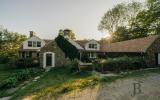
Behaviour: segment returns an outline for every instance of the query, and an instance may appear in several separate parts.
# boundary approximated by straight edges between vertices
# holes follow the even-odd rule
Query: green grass
[[[11,73],[15,72],[12,70],[8,70],[8,65],[4,64],[0,64],[0,82],[5,79],[8,78],[11,74]]]
[[[29,69],[31,70],[32,69],[34,68],[18,69],[12,66],[10,66],[7,64],[0,64],[0,85],[4,83],[5,81],[6,83],[6,79],[8,82],[7,78],[8,79],[15,77],[22,77],[20,78],[25,77],[20,75],[24,75],[25,74],[21,72],[23,71],[29,71]],[[14,93],[7,92],[9,88],[6,88],[2,87],[4,88],[1,87],[0,93],[0,97],[3,97],[13,95]],[[29,80],[33,78],[33,76],[31,77],[27,77],[29,78],[25,79],[22,81],[18,81],[16,84],[16,87],[19,87],[20,84],[23,83],[23,81],[24,81]],[[35,71],[33,72],[39,71],[39,67],[38,69],[36,68],[35,67],[33,71]],[[18,74],[20,71],[21,73],[22,74]],[[18,75],[20,76],[17,76]]]
[[[41,79],[36,82],[34,82],[28,85],[23,89],[19,90],[18,92],[13,95],[12,99],[14,100],[21,99],[25,96],[30,95],[35,95],[34,99],[36,99],[38,100],[39,98],[44,99],[50,95],[50,98],[54,98],[58,96],[61,94],[77,89],[82,89],[88,87],[94,87],[98,82],[99,81],[97,77],[93,75],[89,72],[83,72],[75,74],[71,73],[70,69],[66,67],[63,67],[59,68],[55,68],[50,71],[44,75]]]
[[[9,65],[5,64],[0,64],[0,83],[11,76],[13,76],[11,75],[17,71],[16,69],[11,69],[11,67]],[[10,94],[5,91],[7,90],[1,90],[0,93],[0,97],[8,96],[12,95],[12,93]]]
[[[74,90],[81,90],[87,88],[92,88],[94,87],[101,82],[102,84],[103,82],[108,83],[113,82],[119,79],[131,78],[136,77],[144,77],[149,75],[153,73],[157,73],[160,74],[160,68],[154,69],[142,70],[130,72],[128,72],[120,74],[117,76],[104,77],[100,79],[99,77],[95,75],[90,72],[86,72],[74,73],[71,72],[70,68],[64,67],[60,67],[58,68],[54,68],[50,71],[46,73],[43,73],[41,78],[37,81],[35,82],[31,82],[23,87],[25,88],[20,87],[20,89],[13,94],[8,94],[4,91],[0,91],[0,94],[4,96],[12,95],[12,96],[11,100],[20,100],[25,97],[28,96],[34,97],[32,99],[38,100],[41,99],[55,99],[59,96],[65,93],[70,92]],[[0,81],[3,80],[11,75],[11,73],[13,73],[17,71],[16,69],[14,70],[10,70],[4,65],[0,65],[0,66],[4,66],[0,68],[0,75],[3,75],[1,76],[0,77]]]
[[[160,74],[160,68],[154,68],[152,69],[146,69],[134,71],[122,73],[116,76],[111,76],[103,77],[101,80],[101,82],[109,82],[107,83],[113,82],[119,79],[133,78],[140,77],[145,77],[149,75],[154,73],[155,74]]]

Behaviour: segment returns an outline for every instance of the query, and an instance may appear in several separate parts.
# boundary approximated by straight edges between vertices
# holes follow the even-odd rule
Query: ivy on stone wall
[[[68,57],[72,60],[76,58],[78,58],[79,55],[78,50],[75,46],[74,46],[65,38],[61,35],[58,35],[58,36],[55,40],[57,44],[62,50],[65,54],[66,56],[67,57]]]

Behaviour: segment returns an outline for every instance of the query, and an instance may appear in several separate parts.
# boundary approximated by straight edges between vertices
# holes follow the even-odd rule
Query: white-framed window
[[[28,47],[41,47],[41,42],[39,41],[28,41]]]
[[[33,41],[33,47],[37,47],[37,42],[35,41]]]
[[[97,49],[97,44],[89,44],[89,48],[92,49]]]
[[[97,44],[94,44],[94,48],[97,49]]]
[[[89,58],[97,58],[97,54],[94,52],[90,52],[89,54]]]
[[[37,41],[37,47],[41,47],[41,42],[39,41]]]
[[[32,47],[32,41],[28,41],[28,47]]]

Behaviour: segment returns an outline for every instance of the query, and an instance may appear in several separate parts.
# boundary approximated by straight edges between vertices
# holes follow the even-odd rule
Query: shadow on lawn
[[[54,68],[48,72],[44,74],[41,78],[41,79],[36,82],[34,82],[28,85],[24,88],[19,90],[18,92],[13,95],[12,99],[18,99],[27,98],[23,96],[28,96],[33,99],[43,99],[56,98],[61,94],[63,94],[69,92],[73,90],[79,89],[83,89],[87,87],[94,87],[97,83],[98,85],[99,78],[94,75],[90,72],[85,72],[71,73],[71,72],[70,68],[64,67],[60,67],[62,68]]]

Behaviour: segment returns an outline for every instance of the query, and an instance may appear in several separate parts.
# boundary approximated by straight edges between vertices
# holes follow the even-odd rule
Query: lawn
[[[153,73],[157,73],[160,74],[160,68],[152,69],[141,70],[129,72],[122,73],[117,76],[112,76],[100,78],[100,77],[96,75],[91,72],[85,72],[73,73],[70,68],[66,67],[61,67],[57,68],[54,68],[48,72],[41,74],[41,78],[39,80],[35,81],[33,81],[24,86],[20,87],[15,93],[11,94],[5,94],[5,92],[1,91],[0,93],[3,93],[3,95],[0,95],[1,96],[5,96],[12,95],[11,100],[20,100],[27,97],[31,97],[29,98],[34,100],[45,99],[55,99],[65,93],[72,92],[70,91],[77,90],[82,90],[88,88],[92,88],[99,84],[100,82],[103,83],[103,82],[108,83],[113,82],[119,79],[131,78],[136,77],[144,77],[148,75]],[[11,75],[11,73],[13,73],[17,72],[18,69],[10,70],[4,65],[0,65],[2,66],[4,66],[0,68],[0,81],[3,80]]]
[[[14,94],[14,92],[7,92],[11,90],[12,91],[11,89],[16,88],[18,89],[23,82],[28,80],[33,79],[33,78],[43,72],[41,70],[43,69],[37,68],[24,68],[19,69],[12,66],[9,66],[9,64],[0,64],[0,91],[1,89],[0,93],[0,97],[9,96]]]
[[[97,77],[89,72],[72,73],[70,69],[66,67],[62,67],[60,68],[54,68],[50,71],[44,74],[41,78],[41,79],[36,82],[32,82],[32,83],[27,85],[25,88],[21,89],[15,93],[11,99],[15,100],[25,98],[23,97],[28,96],[32,97],[32,99],[42,99],[55,98],[59,96],[61,94],[69,92],[76,89],[81,89],[89,87],[91,87],[91,88],[98,84],[98,77]]]
[[[12,76],[12,74],[17,72],[19,70],[15,69],[11,69],[9,65],[5,64],[0,64],[0,85],[1,83],[2,82],[6,79]],[[4,96],[8,96],[13,94],[8,93],[10,94],[6,93],[6,91],[5,90],[1,90],[0,93],[0,97]]]
[[[140,77],[146,77],[150,75],[151,74],[160,74],[160,68],[152,68],[148,69],[144,69],[133,71],[125,72],[121,73],[116,76],[103,77],[101,80],[101,82],[109,82],[107,83],[113,82],[119,79],[133,78]]]
[[[10,70],[8,65],[4,64],[0,64],[0,82],[7,78],[14,72],[16,71],[14,70]]]
[[[0,83],[6,79],[11,76],[11,74],[15,72],[15,70],[11,70],[8,68],[9,66],[5,64],[0,64]],[[5,96],[12,95],[7,93],[6,94],[5,90],[1,90],[0,93],[0,97]]]

